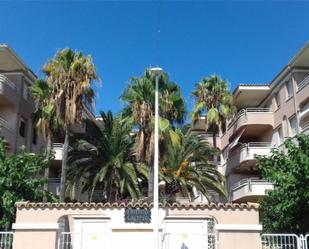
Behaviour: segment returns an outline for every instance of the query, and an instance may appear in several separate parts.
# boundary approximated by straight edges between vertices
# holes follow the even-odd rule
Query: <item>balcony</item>
[[[48,191],[52,192],[55,195],[59,195],[60,191],[60,178],[49,178],[48,181]]]
[[[309,82],[309,75],[307,76],[299,83],[298,84],[297,86],[298,90],[299,91],[305,87]]]
[[[230,194],[231,201],[236,202],[256,202],[259,201],[257,200],[266,196],[268,190],[272,190],[275,186],[270,182],[265,180],[252,178],[245,178],[247,179],[243,179],[235,184],[234,185]]]
[[[309,101],[306,103],[301,107],[299,116],[300,122],[304,122],[309,121]]]
[[[243,109],[239,111],[235,117],[230,121],[228,125],[228,130],[231,137],[235,133],[241,128],[248,125],[265,125],[273,127],[273,113],[271,109],[272,108],[246,108],[248,109]]]
[[[63,155],[63,144],[61,143],[53,143],[53,150],[55,154],[54,156],[55,156],[54,160],[58,161],[62,161]]]
[[[272,143],[266,142],[249,142],[251,143],[240,144],[231,150],[227,163],[228,168],[241,172],[241,171],[256,170],[256,162],[255,155],[268,155],[270,154],[273,147]]]
[[[200,132],[198,133],[201,138],[201,140],[206,142],[210,144],[212,147],[213,145],[213,134],[208,132]],[[216,136],[216,141],[217,147],[220,147],[220,138],[218,133]]]
[[[307,135],[309,135],[309,121],[305,123],[301,126],[301,132]]]
[[[16,138],[15,131],[6,120],[2,117],[0,117],[0,123],[1,135],[5,138],[8,143],[10,148],[12,149],[13,145],[14,146]]]
[[[5,105],[17,103],[18,97],[18,90],[14,83],[11,82],[7,77],[2,74],[0,74],[0,105]]]

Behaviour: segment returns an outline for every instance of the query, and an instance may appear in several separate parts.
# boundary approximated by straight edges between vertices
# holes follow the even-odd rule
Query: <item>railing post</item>
[[[251,179],[249,177],[248,182],[249,193],[250,192],[252,192]]]

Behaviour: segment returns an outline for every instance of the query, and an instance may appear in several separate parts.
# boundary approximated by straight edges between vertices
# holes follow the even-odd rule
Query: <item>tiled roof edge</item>
[[[16,202],[15,207],[19,209],[30,208],[42,209],[51,208],[92,208],[96,209],[101,208],[125,208],[129,207],[136,208],[149,208],[153,206],[153,203],[141,202],[132,202],[124,203],[126,202],[118,203],[90,203],[86,202],[80,203],[79,202],[73,203],[70,202],[66,203],[57,203],[41,202],[37,203],[29,202]],[[260,205],[253,203],[244,203],[240,204],[234,203],[215,203],[205,204],[185,203],[181,204],[177,203],[169,204],[164,204],[160,203],[160,208],[183,209],[253,209],[258,210]]]

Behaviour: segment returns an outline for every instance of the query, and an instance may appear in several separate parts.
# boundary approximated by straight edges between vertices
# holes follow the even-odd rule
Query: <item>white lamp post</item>
[[[153,222],[153,237],[154,239],[153,244],[153,248],[155,249],[159,249],[160,247],[159,234],[159,190],[158,186],[159,160],[159,76],[160,76],[162,72],[162,68],[157,67],[155,68],[150,68],[151,72],[155,75],[155,109],[155,135],[154,140],[155,138],[154,157],[154,163],[153,167],[154,177],[153,198],[153,216],[152,214]]]

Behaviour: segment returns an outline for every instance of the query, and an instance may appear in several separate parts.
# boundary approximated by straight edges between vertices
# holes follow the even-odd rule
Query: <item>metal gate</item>
[[[0,249],[13,249],[14,247],[14,233],[12,232],[4,232],[0,231]]]
[[[162,244],[161,248],[164,249],[177,249],[181,248],[188,249],[186,248],[203,249],[217,249],[217,239],[215,234],[203,234],[177,233],[165,233],[162,238]]]
[[[308,249],[309,243],[309,233],[305,236],[302,235],[298,236],[295,234],[263,234],[262,236],[261,234],[261,239],[262,249]]]
[[[67,232],[63,232],[59,235],[58,244],[58,249],[107,249],[111,248],[109,241],[110,238],[108,234],[103,234],[99,232],[97,233],[83,233]]]

